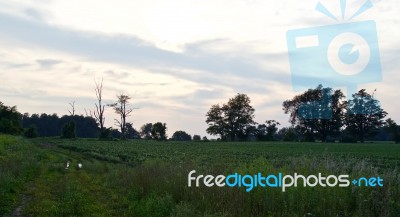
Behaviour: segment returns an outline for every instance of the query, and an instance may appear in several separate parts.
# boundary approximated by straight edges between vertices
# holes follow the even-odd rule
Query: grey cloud
[[[0,37],[4,39],[15,40],[19,40],[27,44],[70,53],[85,56],[90,60],[112,62],[150,69],[150,71],[156,68],[168,68],[193,69],[210,72],[213,76],[217,75],[244,77],[242,78],[256,77],[261,80],[265,80],[275,79],[282,82],[286,82],[279,73],[266,70],[249,60],[253,58],[262,58],[266,61],[276,61],[276,54],[260,56],[255,55],[243,57],[239,53],[234,55],[216,54],[207,53],[198,48],[202,44],[189,44],[184,54],[162,50],[144,41],[137,38],[121,35],[112,37],[86,32],[80,32],[52,27],[40,22],[31,22],[4,14],[0,14],[0,29],[1,27]],[[209,78],[201,75],[197,77],[186,77],[186,79],[198,82],[210,82]],[[177,69],[174,76],[181,77],[186,76]],[[216,83],[222,82],[214,79],[211,82]]]
[[[51,68],[56,65],[61,63],[63,62],[59,60],[49,59],[39,59],[35,61],[40,65],[41,68],[47,69]]]

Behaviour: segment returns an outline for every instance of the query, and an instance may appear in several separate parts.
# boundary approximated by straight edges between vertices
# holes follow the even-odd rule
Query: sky
[[[238,93],[245,93],[252,99],[251,105],[255,108],[255,121],[260,123],[273,119],[288,127],[288,116],[282,111],[282,102],[302,92],[294,90],[291,80],[286,34],[289,30],[371,20],[376,21],[383,80],[357,86],[371,92],[377,88],[375,95],[391,118],[400,122],[398,85],[400,81],[400,40],[399,16],[400,2],[396,0],[372,0],[373,8],[349,21],[350,16],[355,13],[366,0],[347,0],[346,16],[342,20],[340,0],[304,0],[200,0],[106,0],[102,1],[90,0],[18,0],[12,1],[0,0],[0,100],[7,105],[16,105],[21,113],[56,113],[60,115],[68,114],[69,103],[75,101],[77,114],[85,114],[85,110],[93,110],[95,101],[95,80],[104,79],[104,103],[113,103],[116,99],[116,94],[130,94],[132,107],[136,108],[129,120],[136,129],[146,123],[166,122],[170,136],[177,130],[183,130],[191,134],[206,135],[205,115],[212,104],[223,104]],[[319,1],[338,19],[334,20],[315,10]],[[113,126],[116,115],[110,107],[106,111],[106,126]],[[342,89],[346,95],[346,87],[333,87]]]

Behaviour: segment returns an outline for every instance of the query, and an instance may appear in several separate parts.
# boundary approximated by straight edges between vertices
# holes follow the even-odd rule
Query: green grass
[[[398,171],[400,163],[400,145],[388,143],[344,144],[266,142],[257,143],[179,142],[129,141],[114,141],[43,139],[25,140],[21,138],[0,135],[0,215],[9,216],[16,207],[22,207],[22,214],[29,216],[178,216],[338,216],[400,216],[400,176]],[[242,188],[191,188],[187,187],[187,175],[190,170],[196,170],[198,174],[226,174],[234,172],[255,174],[259,172],[292,174],[295,172],[307,175],[319,173],[340,175],[345,173],[355,177],[362,176],[380,176],[384,178],[384,188],[361,188],[353,186],[346,188],[320,188],[291,188],[283,194],[281,189],[269,188],[257,188],[248,193]],[[69,170],[64,169],[66,160],[72,160],[72,166]],[[75,166],[80,160],[83,164],[83,169],[79,170]]]

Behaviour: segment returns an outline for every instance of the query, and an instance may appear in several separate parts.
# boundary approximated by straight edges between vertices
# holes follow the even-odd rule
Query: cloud
[[[132,120],[136,123],[166,121],[171,129],[189,129],[197,133],[205,131],[204,115],[212,104],[225,102],[237,93],[249,94],[256,109],[257,121],[262,122],[266,119],[275,119],[285,123],[288,117],[281,111],[281,102],[298,94],[292,90],[287,55],[285,34],[288,29],[312,27],[337,23],[314,11],[315,2],[300,2],[296,0],[274,1],[202,1],[195,4],[183,0],[160,3],[153,1],[126,1],[98,2],[95,7],[92,1],[45,1],[37,5],[35,0],[24,3],[0,2],[0,43],[1,67],[0,74],[4,79],[0,80],[2,97],[13,99],[16,105],[26,98],[21,108],[26,111],[65,112],[68,101],[75,100],[88,109],[93,106],[93,78],[105,77],[105,100],[112,102],[116,94],[123,92],[134,95],[133,105],[140,107]],[[375,0],[377,10],[371,10],[359,20],[375,17],[378,27],[384,71],[384,82],[370,86],[391,92],[382,96],[382,100],[393,109],[393,114],[397,116],[393,100],[399,77],[397,71],[398,48],[400,44],[396,40],[400,33],[394,28],[399,21],[396,15],[399,2],[390,0],[391,7],[383,1]],[[179,49],[166,49],[170,44],[175,45],[173,39],[182,39],[178,44]],[[194,10],[193,17],[184,9]],[[183,12],[169,16],[176,9]],[[76,2],[80,4],[80,9],[75,7]],[[383,10],[386,16],[381,16]]]
[[[62,63],[64,61],[59,60],[49,59],[40,59],[36,60],[36,61],[40,66],[42,69],[49,69],[58,64]]]

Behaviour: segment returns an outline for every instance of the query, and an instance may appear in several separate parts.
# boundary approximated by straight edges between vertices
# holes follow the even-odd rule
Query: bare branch
[[[69,112],[71,116],[75,116],[75,101],[70,102],[69,104],[71,107],[71,112],[69,109],[68,112]]]

